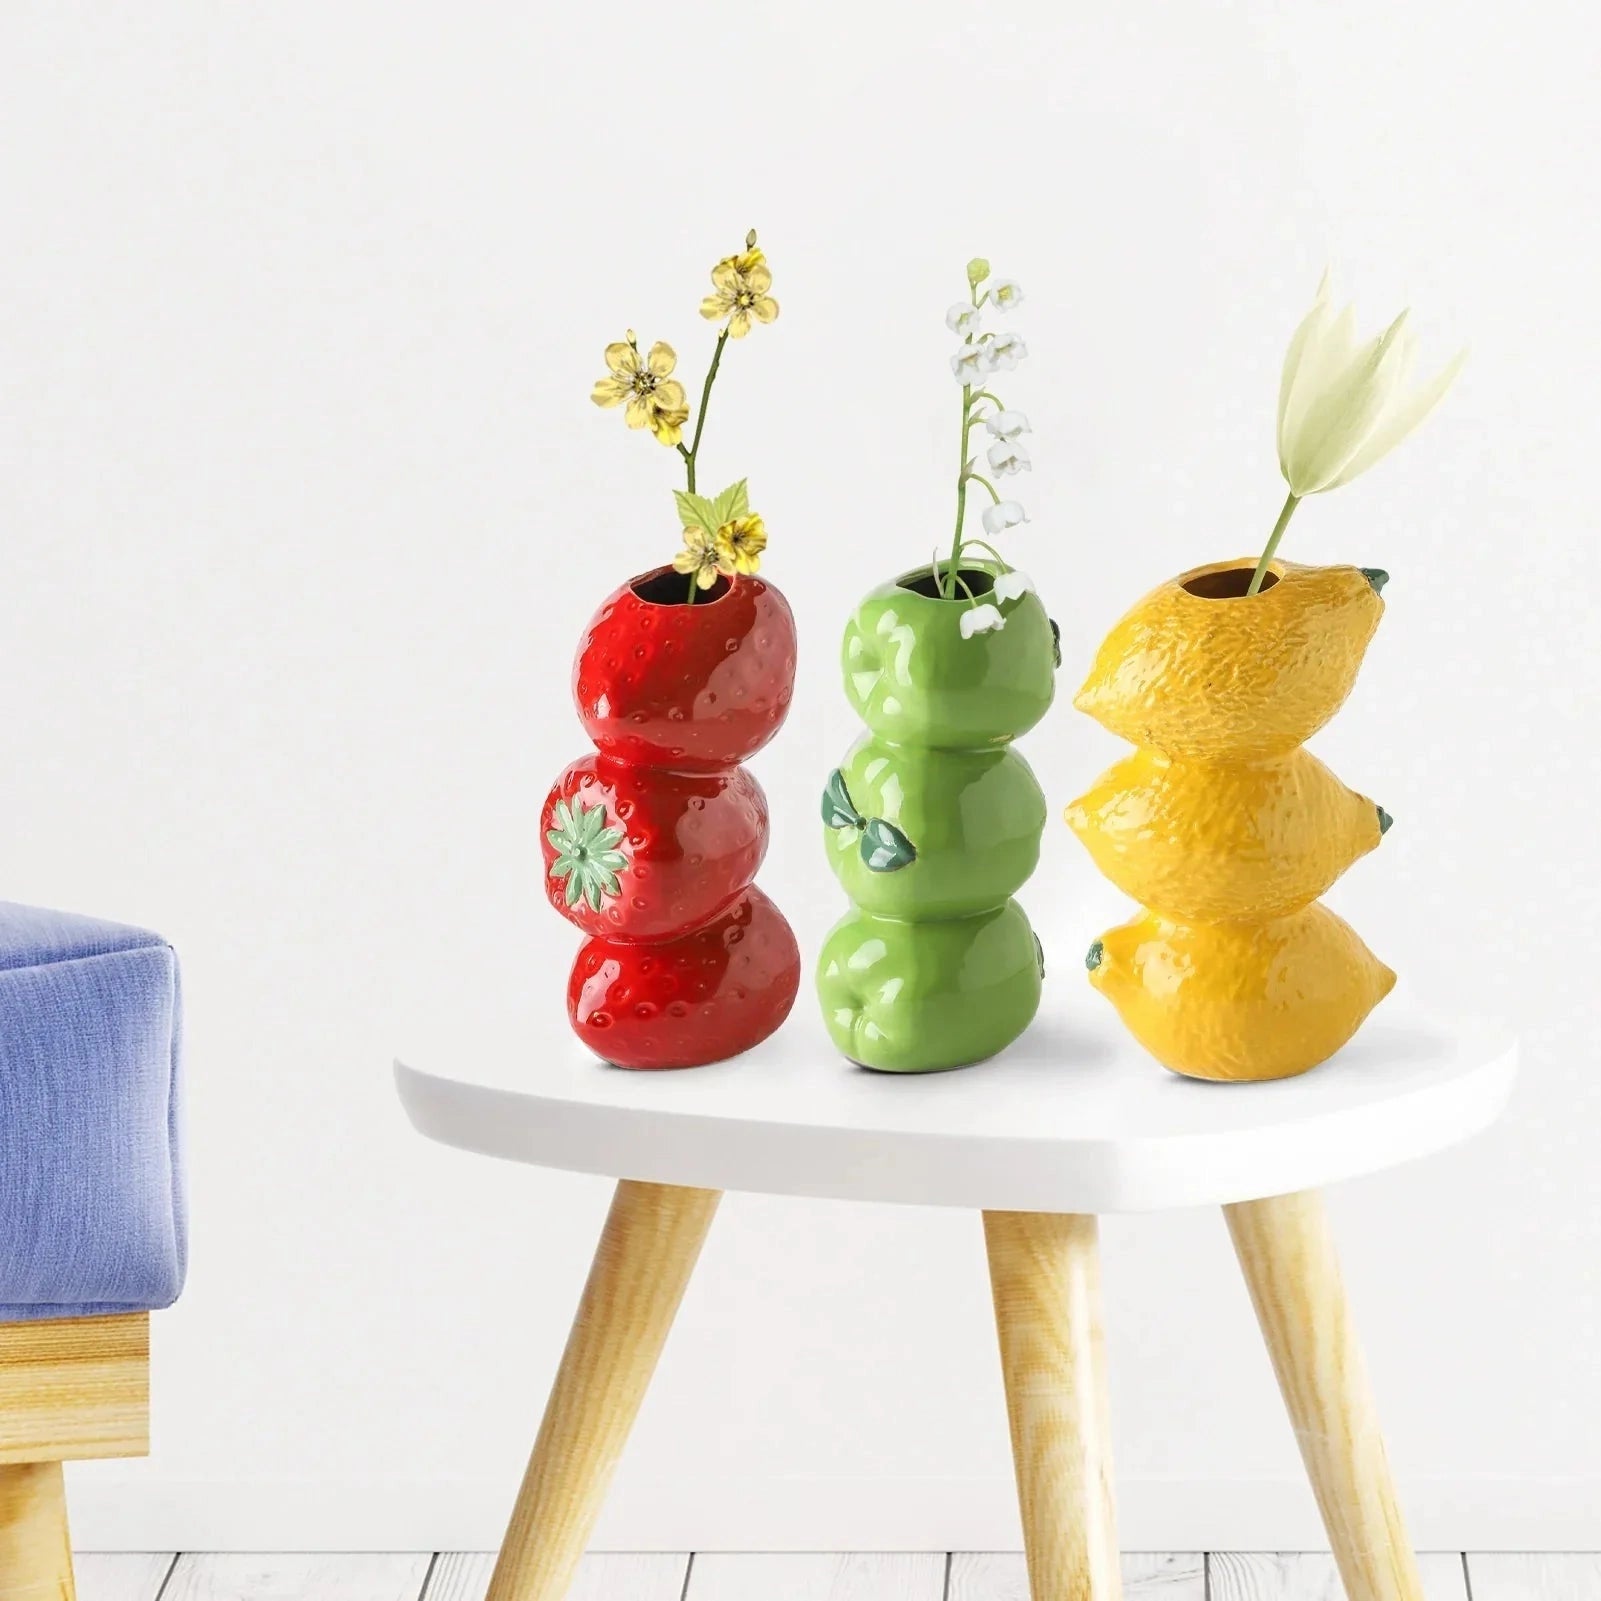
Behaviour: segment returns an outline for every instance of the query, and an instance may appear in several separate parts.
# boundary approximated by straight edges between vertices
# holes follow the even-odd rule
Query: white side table
[[[836,1057],[804,1011],[759,1049],[731,1062],[675,1073],[622,1072],[600,1066],[575,1043],[522,1051],[491,1084],[444,1079],[397,1064],[398,1092],[415,1127],[430,1138],[490,1156],[620,1178],[488,1593],[489,1601],[561,1601],[584,1548],[723,1189],[976,1208],[983,1218],[1033,1601],[1114,1601],[1120,1591],[1101,1316],[1096,1214],[1221,1204],[1350,1601],[1422,1601],[1318,1187],[1434,1152],[1486,1128],[1506,1103],[1517,1067],[1513,1040],[1491,1027],[1463,1021],[1449,1027],[1381,1012],[1334,1060],[1300,1079],[1257,1085],[1213,1085],[1173,1078],[1128,1038],[1111,1015],[1077,1000],[1070,1025],[1047,1014],[1002,1058],[953,1073],[903,1078],[855,1070]]]

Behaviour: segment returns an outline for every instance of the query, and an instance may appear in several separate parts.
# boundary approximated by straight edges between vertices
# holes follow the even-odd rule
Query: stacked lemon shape
[[[1383,610],[1379,570],[1275,563],[1257,596],[1243,595],[1253,564],[1230,562],[1196,569],[1151,591],[1107,635],[1075,704],[1137,747],[1067,809],[1067,820],[1105,875],[1145,910],[1094,942],[1086,959],[1092,983],[1113,1002],[1131,1033],[1165,1066],[1187,1076],[1218,1080],[1263,1080],[1303,1073],[1340,1049],[1393,986],[1396,977],[1319,898],[1353,862],[1376,846],[1391,820],[1380,806],[1347,787],[1301,745],[1333,716],[1347,696]]]

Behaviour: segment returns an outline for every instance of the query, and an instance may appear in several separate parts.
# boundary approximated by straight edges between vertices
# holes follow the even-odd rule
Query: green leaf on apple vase
[[[821,812],[826,826],[835,829],[863,826],[864,819],[855,807],[848,793],[842,771],[836,768],[830,775],[823,793]]]
[[[916,849],[903,833],[892,824],[883,819],[875,818],[865,823],[860,844],[861,857],[868,869],[875,872],[892,872],[909,865],[916,859]]]

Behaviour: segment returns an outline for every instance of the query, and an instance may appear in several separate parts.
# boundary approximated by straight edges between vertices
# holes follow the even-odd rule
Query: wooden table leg
[[[1102,1321],[1097,1219],[1092,1216],[985,1211],[985,1233],[1032,1601],[1116,1601],[1121,1592]]]
[[[1337,1257],[1321,1197],[1314,1191],[1225,1206],[1224,1212],[1349,1601],[1422,1601],[1416,1560],[1406,1536],[1362,1354],[1346,1300]]]
[[[624,1180],[618,1184],[489,1588],[486,1601],[561,1601],[568,1590],[718,1204],[721,1192]]]
[[[62,1469],[59,1461],[0,1465],[0,1601],[74,1601],[75,1592]]]

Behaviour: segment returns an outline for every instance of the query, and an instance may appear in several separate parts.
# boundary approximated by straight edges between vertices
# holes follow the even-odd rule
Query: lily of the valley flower
[[[753,245],[740,255],[723,258],[710,272],[715,293],[703,299],[700,310],[703,317],[714,322],[727,317],[727,333],[735,339],[745,338],[753,320],[766,324],[772,323],[779,314],[779,306],[769,293],[773,277],[761,250]]]
[[[965,387],[981,385],[990,368],[985,353],[985,346],[971,344],[962,346],[950,359],[950,365],[957,382]]]
[[[995,537],[1029,520],[1023,506],[1018,501],[1009,499],[997,502],[985,508],[980,515],[986,535]]]
[[[1024,573],[1015,568],[997,576],[994,582],[992,592],[998,602],[1005,602],[1018,599],[1034,590],[1032,580]]]
[[[1015,440],[1003,439],[990,446],[986,456],[990,467],[998,476],[1007,476],[1031,469],[1031,460],[1025,447]]]
[[[1314,305],[1293,336],[1285,358],[1278,406],[1278,445],[1281,468],[1291,492],[1298,498],[1340,487],[1372,467],[1419,425],[1449,389],[1467,356],[1463,350],[1424,385],[1409,387],[1417,344],[1404,310],[1388,329],[1359,346],[1355,340],[1353,307],[1336,314],[1331,304],[1329,276],[1325,274]]]
[[[976,332],[980,323],[980,310],[968,302],[957,302],[950,306],[946,314],[946,326],[952,332],[965,339]]]
[[[1019,410],[1002,410],[987,416],[984,420],[985,426],[992,436],[1002,439],[1012,439],[1032,431],[1027,416]]]
[[[641,357],[632,329],[626,341],[609,344],[603,353],[611,375],[594,383],[591,398],[596,405],[607,409],[626,402],[625,421],[630,428],[650,428],[660,443],[677,447],[689,412],[686,394],[682,384],[670,376],[676,365],[676,355],[672,347],[661,340],[652,345],[647,356]]]
[[[990,372],[1014,370],[1027,353],[1026,346],[1019,335],[1009,332],[1002,332],[986,338],[982,346],[986,367]]]
[[[961,638],[970,638],[979,633],[1002,630],[1005,625],[1005,619],[997,607],[987,602],[966,608],[958,622]]]
[[[992,441],[986,453],[989,471],[998,478],[1031,470],[1030,454],[1019,439],[1031,431],[1027,415],[1009,408],[990,383],[992,374],[1014,369],[1028,352],[1019,335],[1005,331],[980,332],[982,307],[992,305],[1003,313],[1022,302],[1022,290],[1014,279],[990,281],[990,263],[977,256],[966,265],[970,303],[953,305],[947,312],[947,327],[963,336],[964,344],[950,359],[952,373],[963,389],[955,530],[943,572],[937,552],[930,571],[941,599],[955,602],[966,587],[961,577],[963,550],[975,544],[989,552],[1002,576],[990,588],[995,600],[1014,599],[1032,587],[1025,577],[1011,574],[1002,555],[984,541],[963,538],[969,512],[969,489],[974,482],[986,489],[993,503],[980,511],[985,534],[991,539],[1029,520],[1023,506],[1016,500],[1002,499],[994,483],[975,470],[974,430],[980,423]],[[964,638],[1004,627],[1004,618],[994,601],[980,602],[968,589],[959,627]]]

